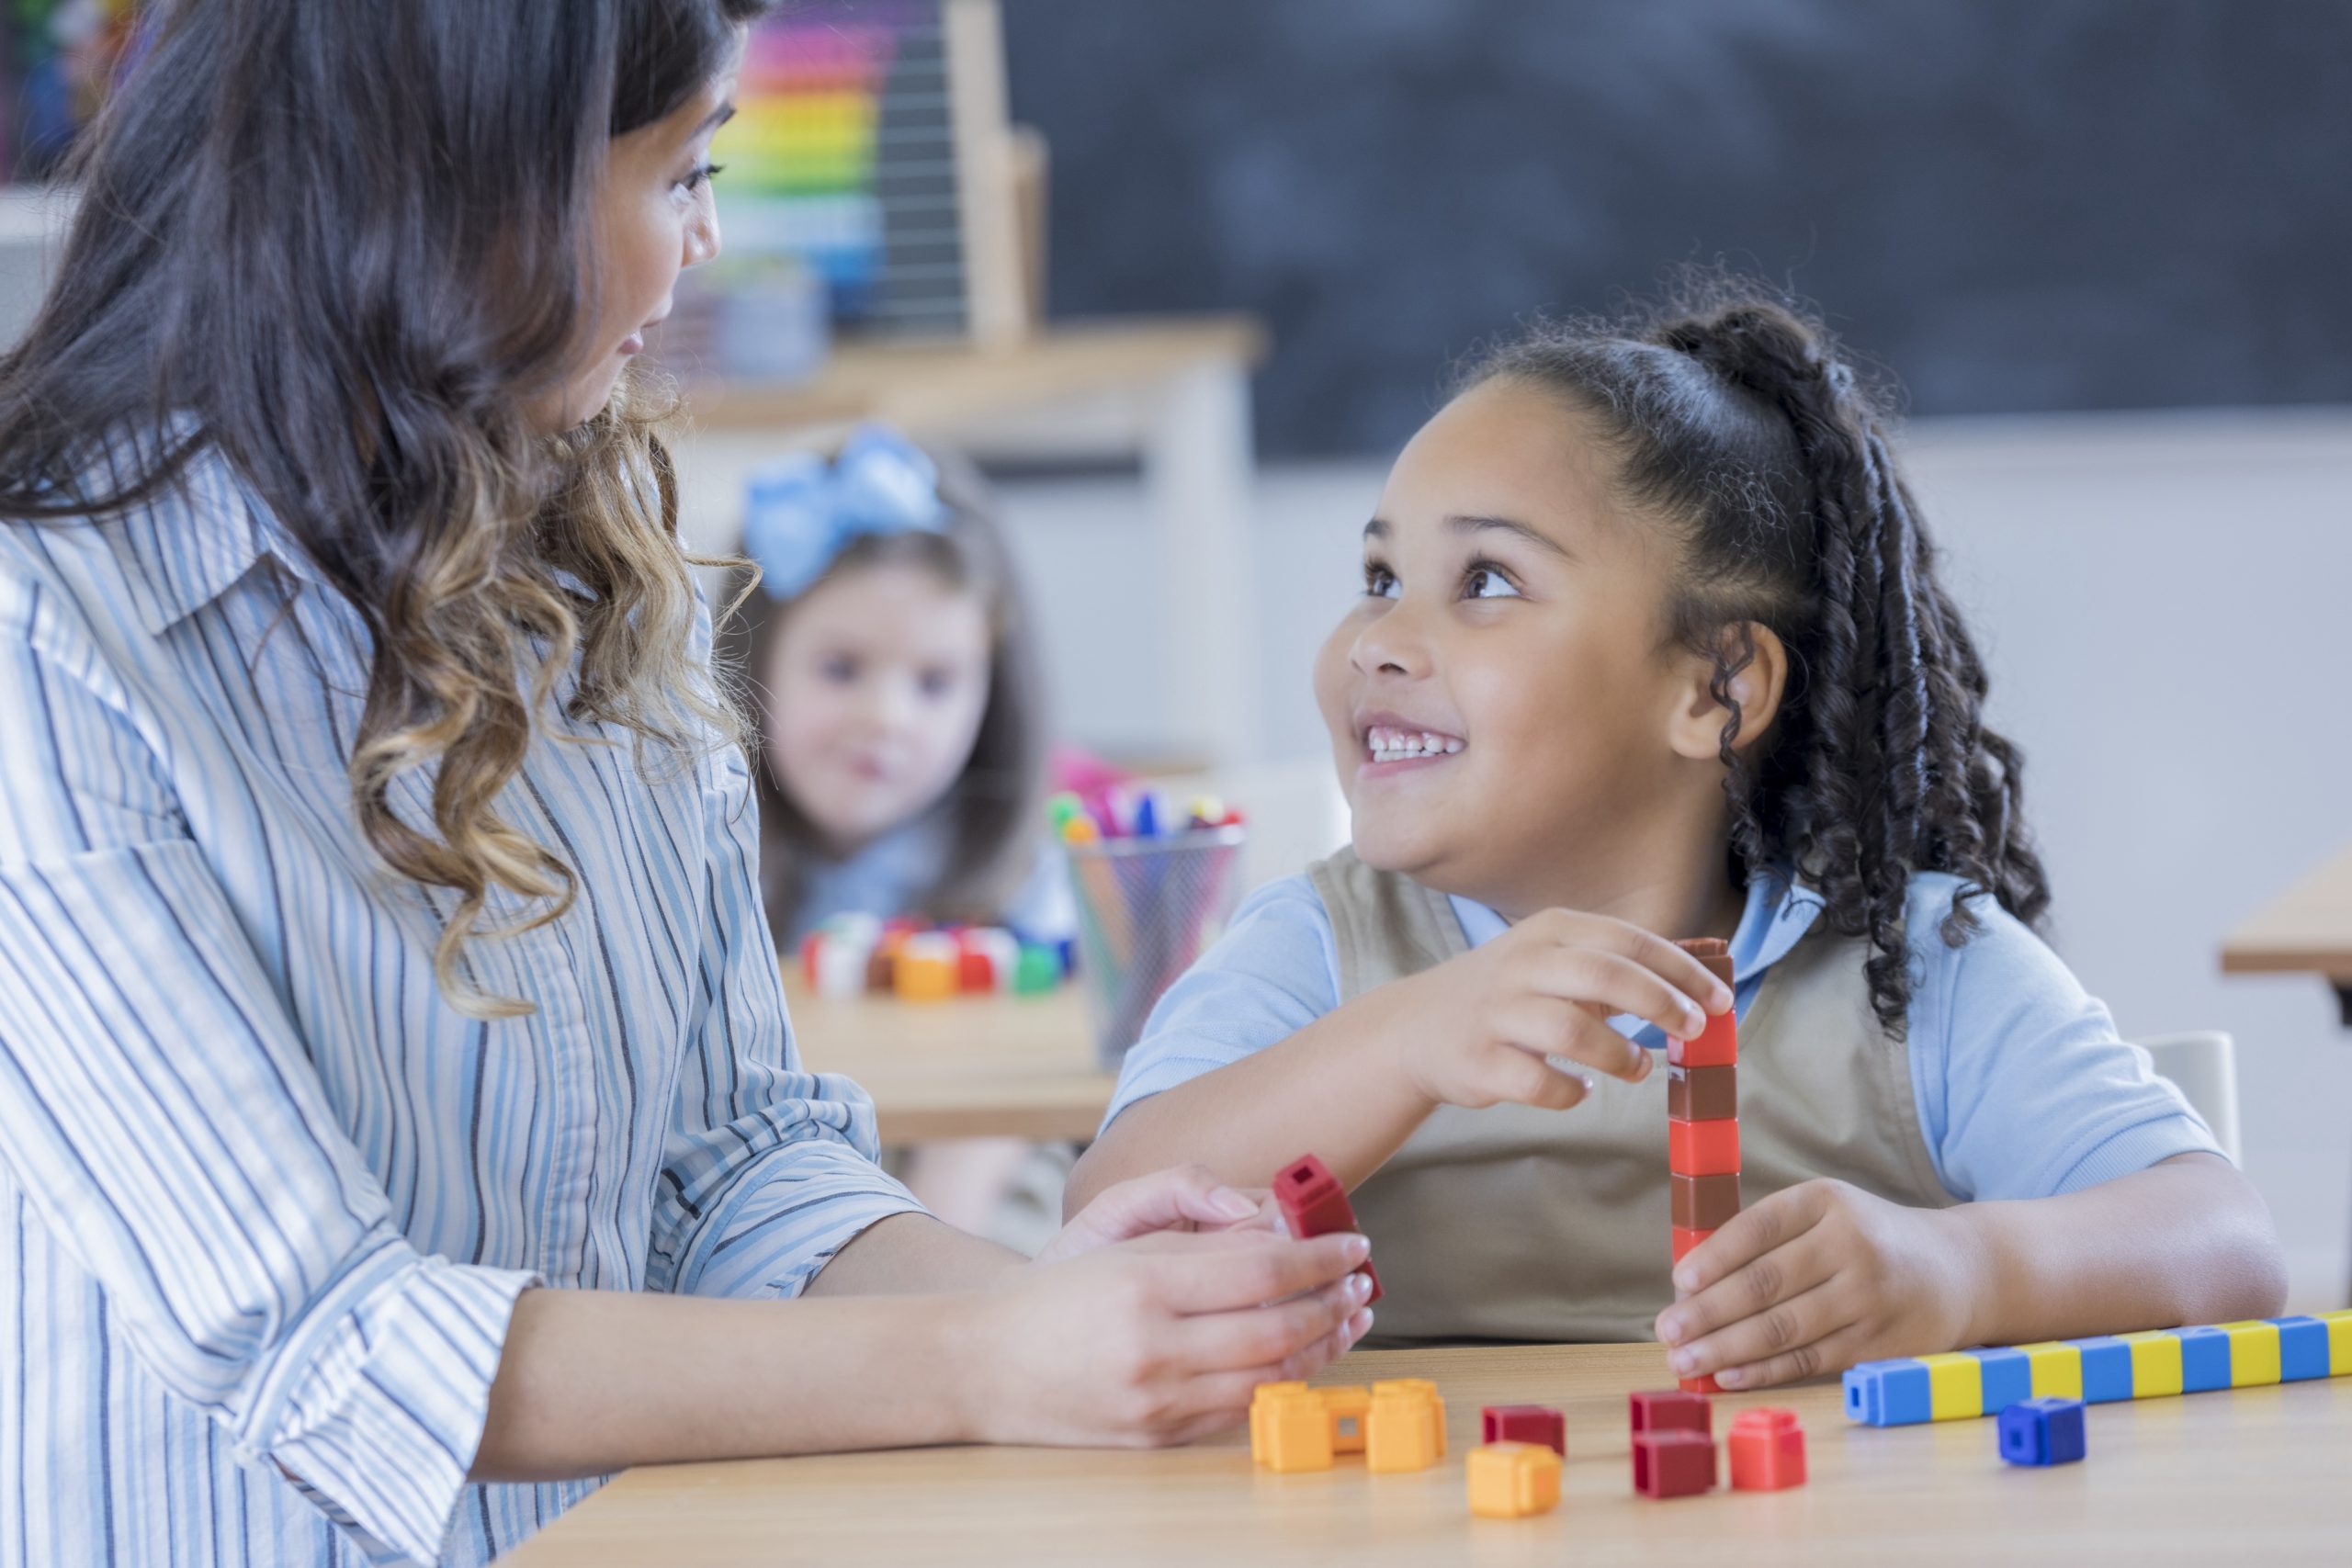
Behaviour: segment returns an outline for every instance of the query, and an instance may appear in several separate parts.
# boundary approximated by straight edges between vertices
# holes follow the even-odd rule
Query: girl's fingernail
[[[1349,1321],[1350,1343],[1359,1341],[1368,1334],[1374,1316],[1368,1307],[1358,1311]]]
[[[1672,1277],[1672,1282],[1678,1291],[1688,1293],[1695,1290],[1696,1286],[1695,1270],[1686,1268],[1676,1270]]]
[[[1657,1326],[1661,1338],[1669,1345],[1679,1342],[1683,1336],[1684,1324],[1680,1318],[1669,1315],[1660,1320]]]
[[[1349,1233],[1346,1237],[1343,1246],[1343,1255],[1351,1261],[1360,1262],[1369,1257],[1369,1240],[1360,1233]]]
[[[1678,1374],[1686,1375],[1691,1372],[1696,1361],[1695,1352],[1688,1348],[1674,1350],[1669,1356],[1669,1364]]]
[[[1349,1276],[1347,1281],[1349,1295],[1360,1303],[1369,1299],[1372,1287],[1371,1281],[1368,1277],[1359,1272]]]
[[[1685,1039],[1697,1035],[1704,1030],[1706,1020],[1702,1013],[1694,1010],[1684,1014]]]
[[[1738,1369],[1726,1369],[1715,1374],[1716,1382],[1722,1387],[1731,1389],[1742,1386],[1746,1381],[1742,1371]]]

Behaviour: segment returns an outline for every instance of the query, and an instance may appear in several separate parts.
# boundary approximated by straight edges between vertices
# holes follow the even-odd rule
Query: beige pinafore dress
[[[1351,1197],[1384,1282],[1371,1346],[1470,1341],[1620,1341],[1650,1339],[1655,1314],[1671,1301],[1665,1063],[1637,1086],[1598,1076],[1594,1094],[1566,1112],[1510,1104],[1478,1110],[1442,1106]],[[1810,1178],[1839,1178],[1894,1201],[1928,1208],[1950,1205],[1919,1127],[1906,1051],[1878,1026],[1869,1005],[1860,943],[1815,930],[1771,966],[1739,1027],[1738,1096],[1745,1205]],[[1448,898],[1397,874],[1374,871],[1347,849],[1308,870],[1333,923],[1340,1003],[1467,951],[1460,922]]]

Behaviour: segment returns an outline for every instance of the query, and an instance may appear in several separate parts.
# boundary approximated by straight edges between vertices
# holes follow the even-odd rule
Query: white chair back
[[[2152,1057],[2155,1071],[2178,1088],[2189,1103],[2208,1123],[2225,1154],[2235,1163],[2241,1156],[2240,1122],[2233,1040],[2226,1032],[2210,1031],[2163,1035],[2137,1042]]]

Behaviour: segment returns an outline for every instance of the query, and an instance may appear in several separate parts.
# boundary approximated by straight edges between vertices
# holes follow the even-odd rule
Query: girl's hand
[[[1736,1216],[1675,1267],[1674,1284],[1689,1295],[1659,1314],[1655,1325],[1677,1376],[1713,1375],[1725,1390],[1757,1388],[1836,1371],[1863,1360],[1947,1350],[1973,1341],[1972,1325],[1988,1292],[1988,1265],[1962,1211],[1913,1209],[1881,1199],[1843,1181],[1818,1179],[1776,1193]]]
[[[1241,1422],[1259,1382],[1306,1378],[1354,1344],[1370,1327],[1369,1282],[1357,1272],[1370,1250],[1363,1235],[1346,1232],[1295,1242],[1259,1228],[1197,1234],[1169,1231],[1014,1272],[980,1295],[955,1337],[963,1431],[976,1442],[1145,1446],[1187,1442]]]
[[[1591,1089],[1586,1068],[1637,1083],[1652,1070],[1651,1055],[1610,1027],[1606,1020],[1620,1013],[1636,1015],[1671,1035],[1689,1039],[1734,1003],[1730,990],[1687,953],[1652,933],[1609,917],[1553,908],[1530,917],[1493,941],[1395,986],[1396,999],[1405,1010],[1404,1027],[1390,1031],[1404,1079],[1428,1102],[1478,1108],[1510,1100],[1559,1110],[1578,1103]]]
[[[1036,1254],[1036,1263],[1059,1262],[1095,1249],[1164,1230],[1222,1230],[1250,1224],[1263,1224],[1262,1193],[1252,1194],[1227,1186],[1204,1167],[1193,1165],[1162,1170],[1107,1187]]]

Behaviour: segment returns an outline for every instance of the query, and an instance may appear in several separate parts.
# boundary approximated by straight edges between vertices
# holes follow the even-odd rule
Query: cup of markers
[[[1058,795],[1049,804],[1055,830],[1068,856],[1079,917],[1080,969],[1095,1029],[1098,1056],[1104,1068],[1115,1070],[1161,995],[1219,935],[1238,899],[1240,852],[1246,835],[1241,815],[1212,797],[1197,797],[1180,812],[1171,798],[1157,792],[1114,790],[1091,807],[1074,794]]]

